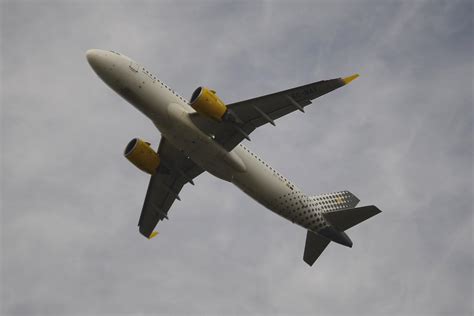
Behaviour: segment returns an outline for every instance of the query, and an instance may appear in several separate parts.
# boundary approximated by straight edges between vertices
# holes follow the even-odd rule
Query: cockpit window
[[[120,53],[116,52],[112,50],[113,51],[109,51],[115,54],[120,56]]]

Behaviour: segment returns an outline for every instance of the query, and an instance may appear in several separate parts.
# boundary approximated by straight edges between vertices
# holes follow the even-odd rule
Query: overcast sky
[[[473,311],[473,1],[346,1],[270,2],[190,1],[68,2],[2,1],[1,6],[1,204],[1,315],[228,315],[472,315]],[[361,199],[361,205],[377,204],[383,213],[347,231],[354,243],[352,250],[332,243],[311,268],[302,261],[306,231],[265,209],[230,184],[205,173],[195,180],[196,186],[186,186],[169,213],[170,220],[159,224],[160,235],[149,242],[140,235],[136,226],[149,178],[121,156],[129,139],[139,136],[157,146],[160,136],[149,120],[106,86],[89,67],[84,54],[89,47],[117,50],[141,63],[181,94],[188,97],[199,84],[214,88],[225,102],[233,102],[315,81],[360,73],[358,80],[315,101],[305,113],[296,112],[256,131],[247,145],[310,195],[348,189]]]

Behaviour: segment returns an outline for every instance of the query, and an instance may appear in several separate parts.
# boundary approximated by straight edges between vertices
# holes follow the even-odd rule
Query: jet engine
[[[227,109],[226,105],[220,100],[215,91],[204,87],[198,87],[193,93],[190,101],[190,105],[199,113],[218,121],[222,121],[226,113]]]
[[[160,159],[158,154],[151,148],[150,143],[144,141],[138,138],[135,138],[130,141],[126,147],[124,152],[124,156],[133,164],[138,168],[143,171],[151,175],[155,174],[158,167],[160,163]]]

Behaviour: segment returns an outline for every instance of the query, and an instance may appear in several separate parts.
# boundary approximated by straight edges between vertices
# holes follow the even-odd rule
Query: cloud
[[[173,314],[390,315],[472,314],[473,242],[472,236],[473,182],[473,82],[472,3],[468,1],[379,2],[375,1],[228,2],[48,2],[41,3],[5,1],[1,3],[2,204],[1,249],[2,314],[9,315],[90,315],[119,314],[132,315]],[[277,121],[277,127],[266,126],[254,132],[248,145],[309,194],[348,189],[361,198],[361,204],[377,204],[384,213],[348,231],[355,244],[352,250],[332,244],[311,269],[302,260],[305,232],[257,204],[231,185],[205,174],[196,179],[196,187],[186,187],[170,212],[170,220],[159,224],[160,235],[150,242],[142,238],[135,227],[149,180],[120,156],[128,140],[139,135],[156,145],[161,137],[147,119],[108,88],[94,74],[83,56],[88,48],[115,49],[139,61],[185,97],[201,84],[212,86],[225,101],[232,102],[310,82],[361,72],[361,79],[316,101],[305,113],[295,113]]]

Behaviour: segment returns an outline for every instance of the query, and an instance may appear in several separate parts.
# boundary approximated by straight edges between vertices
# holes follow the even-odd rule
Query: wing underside
[[[180,200],[179,194],[183,186],[188,182],[194,184],[192,180],[204,171],[204,170],[198,166],[170,144],[166,139],[162,138],[158,150],[161,162],[156,174],[151,176],[138,224],[140,233],[148,238],[154,237],[154,228],[160,220],[167,219],[169,209],[176,199]]]
[[[250,139],[249,135],[258,127],[268,123],[274,125],[277,119],[290,113],[298,110],[304,112],[304,108],[309,105],[311,101],[338,88],[347,84],[359,76],[357,74],[349,77],[325,80],[274,93],[267,95],[227,105],[228,108],[238,120],[230,122],[224,121],[218,122],[196,113],[190,117],[199,128],[209,135],[214,135],[216,141],[222,145],[226,150],[230,151],[244,139]]]

